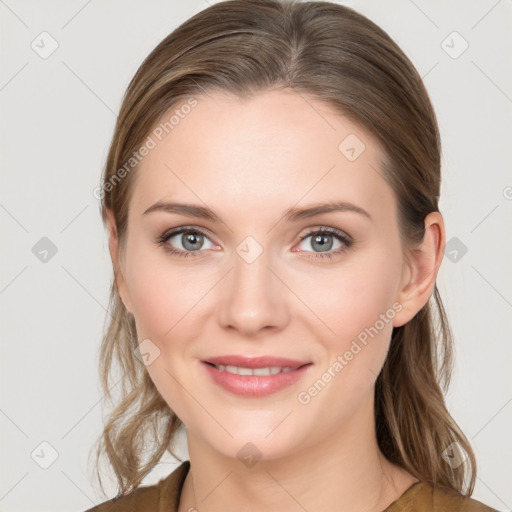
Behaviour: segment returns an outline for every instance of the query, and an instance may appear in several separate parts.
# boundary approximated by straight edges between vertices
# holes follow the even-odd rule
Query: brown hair
[[[265,91],[286,88],[318,98],[374,135],[383,147],[382,172],[397,197],[400,231],[404,247],[412,247],[423,239],[425,216],[438,209],[440,189],[440,141],[436,117],[422,80],[414,66],[384,30],[350,8],[326,1],[230,0],[214,4],[190,18],[170,34],[146,58],[131,81],[124,97],[102,178],[101,213],[105,223],[107,209],[113,212],[122,254],[127,231],[128,207],[138,167],[119,172],[143,143],[164,112],[190,98],[213,90],[229,92],[243,98]],[[375,418],[378,443],[385,456],[420,479],[471,496],[476,478],[476,462],[471,446],[447,410],[443,394],[448,388],[452,367],[452,336],[437,286],[428,302],[407,324],[393,329],[389,353],[375,386]],[[111,316],[100,349],[100,372],[105,395],[112,403],[113,364],[116,360],[121,372],[121,393],[98,441],[97,460],[105,452],[119,482],[120,494],[136,488],[167,451],[174,455],[174,441],[181,422],[162,398],[134,351],[138,343],[134,319],[121,302],[114,279],[111,286],[110,305]],[[455,468],[443,459],[443,451],[454,442],[466,453],[467,461]]]

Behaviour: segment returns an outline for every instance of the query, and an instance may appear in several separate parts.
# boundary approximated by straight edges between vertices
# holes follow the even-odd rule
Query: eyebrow
[[[354,212],[362,215],[372,220],[370,214],[362,208],[346,201],[336,201],[332,202],[314,204],[310,206],[302,208],[289,208],[283,214],[282,219],[289,222],[294,222],[326,213],[333,212]],[[161,211],[170,213],[174,213],[189,217],[200,218],[214,222],[222,222],[221,218],[210,209],[199,205],[171,202],[159,201],[143,212],[144,215],[157,211]]]

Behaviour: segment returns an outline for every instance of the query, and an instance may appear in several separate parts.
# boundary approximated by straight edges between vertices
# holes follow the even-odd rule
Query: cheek
[[[308,292],[308,301],[317,316],[337,334],[331,334],[324,329],[328,334],[321,338],[327,357],[321,360],[314,375],[303,387],[298,398],[300,404],[306,404],[304,410],[313,416],[321,416],[330,410],[331,421],[324,421],[321,427],[323,434],[329,433],[351,417],[373,390],[374,383],[385,361],[393,328],[393,319],[399,309],[393,307],[399,271],[399,260],[390,254],[383,256],[376,251],[356,263],[348,265],[324,281],[303,289],[302,293]]]
[[[200,339],[202,324],[197,317],[201,308],[201,299],[208,292],[208,276],[199,277],[198,273],[172,262],[167,259],[167,255],[155,255],[155,250],[145,250],[133,248],[127,263],[127,282],[135,318],[138,338],[139,342],[148,338],[158,349],[153,348],[154,359],[145,369],[161,395],[171,408],[186,424],[190,423],[190,397],[183,392],[182,385],[187,382],[187,368],[183,365],[194,339]]]
[[[188,329],[194,321],[196,306],[207,291],[207,280],[199,279],[196,273],[190,267],[186,268],[172,262],[161,248],[162,254],[158,254],[159,250],[150,249],[145,251],[134,249],[130,254],[130,259],[127,263],[127,283],[137,327],[139,337],[153,339],[157,344],[168,336],[175,337],[177,332],[186,324]]]
[[[389,335],[392,330],[392,319],[396,313],[392,306],[395,301],[399,272],[399,261],[394,254],[381,255],[378,250],[366,253],[364,257],[355,257],[335,271],[331,269],[323,274],[318,272],[314,280],[304,281],[298,295],[306,298],[304,302],[314,314],[313,321],[320,321],[322,331],[326,333],[326,340],[333,347],[341,350],[360,334],[363,338],[365,330],[375,325],[379,331],[383,330],[383,336]],[[383,325],[381,314],[385,316]]]
[[[387,245],[353,255],[337,269],[319,267],[314,274],[314,278],[305,278],[299,272],[286,276],[286,280],[296,292],[306,309],[304,314],[323,331],[330,343],[340,348],[376,323],[392,306],[399,277],[399,254]],[[127,263],[127,282],[140,340],[148,338],[161,345],[165,339],[194,339],[195,335],[200,336],[201,325],[204,320],[204,309],[211,300],[207,296],[219,282],[214,266],[210,268],[199,260],[196,265],[182,265],[159,249],[149,248],[141,249],[143,243],[135,244],[129,250],[130,257]],[[391,332],[392,326],[386,323],[385,330]]]

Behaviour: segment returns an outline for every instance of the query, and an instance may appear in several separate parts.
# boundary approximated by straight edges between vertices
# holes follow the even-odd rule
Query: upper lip
[[[202,361],[216,365],[231,366],[250,368],[283,367],[282,368],[290,367],[294,368],[309,364],[309,362],[286,358],[269,356],[260,356],[252,357],[236,355],[223,355],[221,356],[211,357]]]

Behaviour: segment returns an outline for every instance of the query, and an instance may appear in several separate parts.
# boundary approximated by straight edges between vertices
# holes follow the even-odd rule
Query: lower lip
[[[226,371],[221,371],[209,364],[202,362],[202,364],[210,375],[216,384],[233,394],[250,397],[263,397],[277,392],[297,382],[308,370],[311,364],[306,365],[294,370],[284,373],[266,376],[260,376],[254,375],[246,376],[230,373]]]

